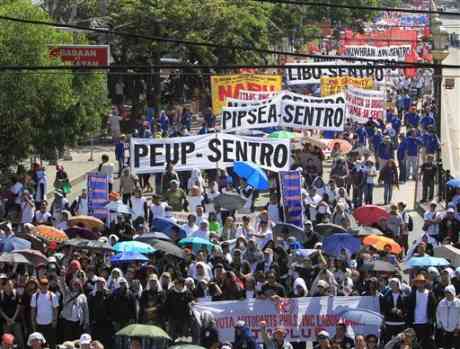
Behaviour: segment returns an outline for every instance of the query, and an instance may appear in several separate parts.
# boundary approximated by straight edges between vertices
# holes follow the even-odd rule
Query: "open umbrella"
[[[75,248],[82,248],[90,241],[86,239],[74,238],[73,238],[66,241],[61,245]]]
[[[334,139],[328,142],[328,149],[332,151],[332,150],[336,144],[339,144],[339,148],[341,153],[346,154],[350,153],[352,149],[352,145],[347,141],[343,139]]]
[[[351,254],[355,254],[359,251],[361,247],[361,243],[359,239],[350,234],[336,233],[325,238],[323,242],[323,249],[325,253],[331,256],[339,256],[343,248],[344,249],[348,250]]]
[[[260,167],[253,163],[247,162],[238,161],[234,163],[233,171],[241,178],[245,179],[246,183],[252,187],[257,190],[268,190],[270,186],[268,178],[266,174]]]
[[[174,231],[179,235],[175,238],[184,238],[186,237],[186,233],[184,229],[177,224],[167,219],[163,218],[155,218],[152,223],[152,228],[154,231],[161,232],[166,234],[170,237],[173,237],[173,233]]]
[[[92,230],[94,229],[99,231],[103,229],[104,227],[104,222],[99,219],[92,216],[80,215],[78,216],[70,217],[68,221],[70,226],[78,225],[82,225],[87,228]]]
[[[396,266],[388,262],[380,260],[377,260],[372,262],[363,264],[361,267],[362,270],[370,271],[375,272],[382,272],[393,273],[397,271],[398,269]]]
[[[26,249],[30,249],[32,245],[30,241],[14,236],[10,236],[6,238],[1,240],[0,241],[0,250],[5,252],[9,252],[17,250]]]
[[[137,262],[145,262],[149,261],[149,258],[148,258],[143,255],[139,253],[133,252],[122,252],[112,257],[111,258],[111,262],[114,264],[119,264]]]
[[[279,234],[286,234],[298,236],[299,235],[304,235],[304,230],[301,228],[295,225],[287,223],[277,223],[274,228],[272,232]]]
[[[119,252],[134,252],[142,254],[150,254],[155,252],[156,251],[153,247],[148,244],[138,241],[123,241],[125,242],[120,242],[115,244],[113,247],[114,251]]]
[[[447,186],[451,187],[452,188],[460,188],[460,179],[452,179],[447,182]]]
[[[129,206],[126,205],[119,201],[111,201],[104,207],[107,209],[111,212],[113,212],[121,214],[132,214],[132,211]]]
[[[222,193],[216,197],[213,201],[214,204],[219,207],[224,209],[231,210],[236,210],[241,209],[244,205],[246,201],[237,193],[232,193],[228,192],[226,193]]]
[[[209,250],[213,248],[214,244],[208,240],[202,238],[196,237],[191,237],[187,238],[184,238],[177,243],[181,246],[192,246],[192,249],[196,251],[201,249],[205,247]]]
[[[106,242],[97,240],[90,240],[92,241],[88,241],[84,246],[84,248],[88,250],[103,251],[113,251],[113,249],[111,245]]]
[[[136,241],[140,241],[145,242],[147,243],[153,239],[163,240],[167,241],[171,241],[171,239],[167,234],[160,232],[148,232],[150,233],[145,233],[135,238]]]
[[[353,215],[360,225],[371,226],[378,223],[382,219],[388,219],[391,215],[381,207],[374,205],[364,205],[354,210]]]
[[[53,227],[44,225],[40,225],[36,227],[36,229],[35,234],[39,237],[48,242],[48,243],[52,241],[61,242],[68,240],[68,236],[62,231]]]
[[[432,266],[439,267],[448,266],[450,265],[449,261],[444,258],[427,256],[422,256],[424,257],[413,257],[408,260],[405,264],[406,267],[410,269],[413,268],[423,268]]]
[[[71,239],[79,237],[84,239],[91,240],[95,240],[99,237],[99,233],[95,231],[91,230],[87,228],[77,226],[73,226],[65,230],[66,235]]]
[[[0,254],[0,262],[2,263],[15,264],[27,264],[31,265],[32,263],[24,256],[20,254],[16,253],[15,253],[4,252]]]
[[[29,262],[35,266],[42,264],[46,264],[48,263],[48,259],[47,258],[44,254],[39,251],[31,249],[26,249],[22,250],[18,250],[14,251],[15,254],[19,254],[24,256]]]
[[[353,232],[359,236],[378,235],[383,235],[382,231],[379,230],[379,229],[367,226],[359,226],[357,230],[353,231]]]
[[[395,254],[399,254],[403,251],[401,247],[397,242],[390,238],[384,236],[370,235],[363,239],[363,244],[369,246],[371,246],[380,251],[384,251],[386,245],[391,247],[391,252]]]
[[[180,248],[174,244],[168,241],[158,240],[154,239],[147,242],[158,251],[162,251],[164,254],[174,256],[178,258],[184,259],[185,257],[185,252]]]
[[[315,229],[318,234],[323,235],[330,235],[334,233],[347,233],[347,230],[341,226],[335,224],[329,223],[322,223],[317,225]]]
[[[302,137],[302,135],[301,134],[297,134],[293,132],[285,131],[276,131],[274,132],[273,132],[267,136],[268,139],[277,140],[290,140],[296,138]]]
[[[355,323],[366,324],[366,326],[375,326],[376,328],[380,328],[383,322],[383,317],[380,313],[367,309],[363,308],[351,309],[350,308],[342,312],[338,311],[337,314],[341,319]]]
[[[159,339],[172,340],[169,336],[164,330],[159,327],[153,325],[133,324],[127,326],[120,330],[115,334],[118,336],[136,337],[145,338],[155,338]]]

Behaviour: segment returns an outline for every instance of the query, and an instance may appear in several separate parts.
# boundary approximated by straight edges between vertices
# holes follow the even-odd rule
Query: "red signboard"
[[[49,48],[49,54],[50,58],[55,58],[67,63],[71,63],[77,66],[108,66],[109,64],[110,51],[108,45],[57,45]]]

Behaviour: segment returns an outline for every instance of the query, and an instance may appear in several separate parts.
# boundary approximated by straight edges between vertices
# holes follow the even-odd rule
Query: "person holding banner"
[[[272,337],[267,333],[266,326],[267,325],[265,321],[260,322],[261,334],[265,348],[266,349],[293,349],[293,345],[285,340],[285,331],[283,328],[279,327],[274,330]]]

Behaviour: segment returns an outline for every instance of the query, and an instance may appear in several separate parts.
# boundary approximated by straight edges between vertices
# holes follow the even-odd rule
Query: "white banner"
[[[288,94],[283,97],[274,99],[259,104],[239,107],[229,107],[223,108],[222,115],[222,131],[229,132],[252,129],[279,127],[287,127],[297,129],[308,129],[338,131],[343,131],[345,120],[345,103],[337,103],[336,97],[328,98],[328,102],[321,98],[314,100],[312,97],[308,102],[304,102],[310,98],[306,96]]]
[[[288,342],[310,342],[316,340],[316,334],[323,330],[328,331],[331,335],[335,335],[335,326],[340,321],[347,323],[356,335],[378,334],[382,318],[380,314],[379,297],[308,297],[301,298],[283,299],[276,303],[269,300],[255,300],[208,302],[195,304],[193,309],[199,312],[208,311],[214,315],[219,333],[220,342],[233,342],[236,322],[242,320],[247,325],[258,342],[262,342],[261,335],[260,322],[265,320],[268,333],[280,327],[286,331]]]
[[[268,99],[273,97],[277,95],[278,93],[279,92],[263,91],[256,91],[244,90],[240,90],[239,93],[239,99],[249,101],[259,101]]]
[[[377,59],[393,61],[404,61],[407,55],[409,55],[411,51],[411,45],[388,46],[384,47],[369,46],[355,45],[345,46],[345,56],[352,57],[362,58],[367,59]]]
[[[348,87],[346,91],[346,105],[347,117],[359,123],[366,123],[371,119],[376,119],[383,120],[385,111],[385,95],[384,91],[366,90],[353,87]]]
[[[370,65],[365,68],[356,68],[356,65],[365,65],[367,62],[358,62],[354,64],[350,64],[349,62],[308,62],[292,63],[286,64],[286,81],[287,85],[291,86],[311,84],[320,84],[321,77],[337,77],[348,76],[358,78],[370,77],[377,81],[383,81],[385,77],[385,73],[383,68]],[[337,64],[337,67],[326,67],[329,66],[333,66]],[[324,68],[320,66],[326,66]]]
[[[290,140],[270,140],[263,138],[245,137],[219,133],[198,136],[171,138],[157,140],[153,139],[131,138],[130,150],[131,168],[133,174],[159,173],[164,171],[167,162],[173,162],[177,171],[190,171],[194,168],[203,169],[213,169],[233,166],[235,161],[245,161],[254,163],[265,169],[277,172],[290,169]]]

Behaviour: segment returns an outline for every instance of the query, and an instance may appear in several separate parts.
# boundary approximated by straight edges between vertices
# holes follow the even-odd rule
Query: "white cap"
[[[322,331],[320,331],[317,335],[317,337],[323,337],[330,338],[330,336],[328,332],[324,330]]]
[[[33,332],[35,333],[30,334],[28,338],[27,344],[28,346],[32,346],[32,342],[33,340],[37,340],[41,341],[42,344],[45,344],[46,342],[45,338],[44,337],[41,333],[37,332]]]
[[[87,345],[91,344],[92,340],[92,339],[91,335],[85,333],[81,335],[79,341],[80,345]]]
[[[329,288],[329,284],[325,281],[323,280],[319,280],[317,284],[317,286],[321,287],[325,289]]]

